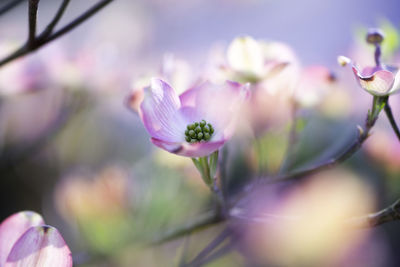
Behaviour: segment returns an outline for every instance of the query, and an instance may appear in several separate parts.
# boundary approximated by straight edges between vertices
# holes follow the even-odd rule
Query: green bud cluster
[[[212,125],[204,120],[199,121],[201,122],[195,122],[191,124],[188,125],[186,130],[185,131],[185,140],[190,143],[196,143],[202,141],[209,141],[214,133],[214,129]]]

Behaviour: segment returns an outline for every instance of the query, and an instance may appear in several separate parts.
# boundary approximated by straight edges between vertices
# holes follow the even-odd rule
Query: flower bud
[[[385,37],[383,32],[379,29],[375,28],[370,28],[372,29],[369,29],[367,34],[366,41],[370,44],[380,44],[383,42],[384,38]]]
[[[343,67],[344,67],[351,63],[351,60],[348,58],[344,56],[339,56],[337,59],[339,65]]]

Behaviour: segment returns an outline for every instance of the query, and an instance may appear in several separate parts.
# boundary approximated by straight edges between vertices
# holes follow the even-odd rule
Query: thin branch
[[[202,261],[205,259],[217,248],[229,237],[231,236],[231,232],[229,229],[225,229],[216,237],[189,263],[181,266],[200,266]]]
[[[65,11],[70,1],[71,0],[63,0],[63,1],[53,19],[47,26],[45,30],[39,35],[39,39],[43,39],[48,37],[53,31],[53,30],[61,18]]]
[[[218,249],[213,253],[209,255],[205,258],[198,262],[198,265],[203,266],[221,257],[235,249],[235,242],[232,241],[230,242]]]
[[[33,46],[25,45],[21,47],[2,60],[0,60],[0,66],[2,66],[37,49],[54,40],[58,38],[64,34],[68,32],[95,14],[108,4],[114,0],[103,0],[96,4],[91,8],[62,28],[61,29],[45,38],[40,36],[35,39]]]
[[[396,201],[391,205],[375,213],[373,213],[363,216],[349,220],[349,223],[353,226],[359,228],[364,228],[375,227],[382,224],[395,221],[400,220],[400,199]]]
[[[354,228],[370,228],[378,226],[386,223],[400,220],[400,198],[391,205],[377,212],[357,217],[352,218],[342,221],[347,225]],[[231,212],[231,217],[237,220],[247,223],[273,223],[281,221],[296,221],[302,219],[298,216],[286,216],[273,214],[269,214],[265,213],[254,216],[246,215],[244,210],[237,208]]]
[[[174,229],[168,231],[155,239],[152,243],[155,244],[161,244],[170,240],[172,240],[183,236],[189,233],[193,233],[202,229],[204,229],[208,227],[218,223],[224,220],[219,214],[213,211],[208,213],[207,213],[193,221],[184,225],[182,225]]]
[[[18,5],[19,4],[23,2],[24,1],[26,0],[13,0],[15,1],[11,1],[7,3],[3,6],[0,9],[0,16],[7,12]]]
[[[397,125],[395,120],[390,106],[387,99],[387,101],[386,104],[384,108],[386,114],[392,127],[392,128],[400,142],[400,131]]]
[[[29,28],[28,41],[27,46],[31,48],[35,46],[34,45],[36,40],[36,33],[37,15],[38,5],[40,0],[29,0],[29,11],[28,9],[29,15]]]
[[[270,179],[264,179],[257,182],[264,183],[272,183],[290,180],[294,178],[299,178],[308,176],[314,174],[323,170],[332,168],[345,161],[354,155],[362,146],[362,145],[370,135],[370,130],[373,128],[381,110],[386,106],[387,101],[387,97],[374,97],[373,99],[372,110],[369,111],[365,122],[364,128],[358,125],[358,136],[356,140],[344,151],[338,156],[325,162],[309,168],[291,173],[286,175],[280,176],[275,177]]]
[[[46,43],[51,41],[59,37],[68,32],[95,14],[103,8],[108,4],[112,2],[114,0],[103,0],[92,7],[85,12],[80,16],[75,19],[71,22],[56,32],[46,39]]]

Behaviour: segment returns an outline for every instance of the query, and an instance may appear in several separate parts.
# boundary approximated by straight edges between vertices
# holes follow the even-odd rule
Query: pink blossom
[[[381,65],[373,67],[369,66],[364,68],[360,70],[350,59],[342,56],[341,55],[338,59],[340,65],[345,66],[348,64],[351,64],[352,69],[357,81],[362,88],[368,92],[376,96],[386,96],[397,92],[400,88],[400,75],[399,68],[394,66]]]
[[[67,245],[61,235],[56,228],[45,224],[43,218],[37,213],[29,211],[24,211],[12,215],[4,220],[0,225],[0,267],[26,266],[27,267],[52,267],[56,266],[61,267],[68,267],[72,266],[72,260],[71,253]]]
[[[244,100],[248,95],[248,88],[237,83],[231,82],[227,82],[222,85],[217,85],[207,82],[188,90],[184,93],[178,96],[173,88],[161,79],[152,78],[151,87],[145,88],[143,101],[140,108],[140,115],[145,127],[151,136],[151,141],[157,146],[173,153],[189,157],[201,157],[206,156],[217,150],[232,136],[237,115]],[[195,142],[189,142],[192,140],[187,140],[187,134],[188,126],[204,120],[213,130],[208,139]]]

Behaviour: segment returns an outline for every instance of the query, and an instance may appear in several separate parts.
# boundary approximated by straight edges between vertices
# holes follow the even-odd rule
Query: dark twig
[[[70,1],[71,0],[63,0],[63,1],[58,10],[52,21],[48,24],[45,30],[39,35],[38,39],[44,39],[46,38],[53,32],[54,28],[57,24],[61,18],[65,11]]]
[[[349,220],[349,223],[353,226],[359,228],[366,228],[373,227],[389,222],[400,220],[400,199],[396,201],[391,205],[375,213],[373,213],[363,216]]]
[[[40,0],[29,0],[29,31],[27,45],[29,48],[33,48],[36,40],[36,31],[37,15],[38,5]]]
[[[200,266],[202,261],[206,258],[218,247],[231,235],[231,231],[228,229],[224,229],[221,233],[208,244],[191,262],[181,266]]]
[[[208,213],[207,213],[193,221],[182,226],[180,226],[165,233],[155,239],[152,243],[155,244],[160,244],[183,236],[189,233],[193,233],[197,231],[208,227],[218,223],[224,220],[222,216],[218,215],[220,214],[213,211]]]
[[[53,34],[48,38],[47,37],[46,42],[49,42],[59,37],[68,32],[95,14],[103,8],[108,4],[112,2],[114,0],[103,0],[92,7],[85,12],[80,16],[75,19],[71,22]]]
[[[400,198],[391,205],[375,213],[372,213],[358,217],[350,218],[342,222],[350,227],[357,228],[369,228],[378,226],[385,223],[396,221],[400,220]],[[235,213],[231,214],[232,218],[242,222],[251,223],[275,223],[281,221],[291,221],[296,222],[297,220],[301,220],[301,217],[295,216],[285,216],[273,214],[261,214],[258,216],[254,216],[247,215],[243,210],[236,209]]]
[[[372,110],[368,112],[367,118],[365,122],[364,129],[359,126],[358,131],[358,136],[356,140],[343,152],[338,156],[325,162],[312,167],[285,175],[276,177],[269,179],[264,179],[258,182],[265,183],[271,183],[284,181],[308,176],[316,173],[326,169],[329,169],[345,161],[355,154],[361,147],[370,134],[370,131],[375,124],[380,112],[386,105],[387,97],[374,97],[372,106]]]
[[[7,12],[18,5],[19,4],[23,2],[24,1],[26,0],[13,0],[15,1],[10,1],[4,5],[5,6],[0,7],[0,16]]]
[[[386,104],[384,108],[386,114],[388,118],[392,128],[400,142],[400,131],[397,125],[395,120],[390,106],[387,98]]]
[[[234,241],[230,241],[230,242],[224,245],[218,249],[211,253],[207,256],[191,264],[190,266],[203,266],[215,260],[232,251],[235,247],[235,243]]]
[[[95,14],[104,7],[108,4],[114,0],[103,0],[93,6],[85,12],[63,27],[59,30],[45,37],[47,28],[43,33],[45,35],[40,35],[35,38],[33,42],[29,42],[18,49],[5,58],[0,61],[0,66],[2,66],[39,48],[63,35],[82,23]],[[52,30],[55,26],[64,11],[62,6],[68,4],[63,1],[62,5],[57,13],[55,18],[52,21],[48,26]],[[31,40],[31,34],[31,30],[29,40]],[[50,25],[52,22],[55,25]]]

